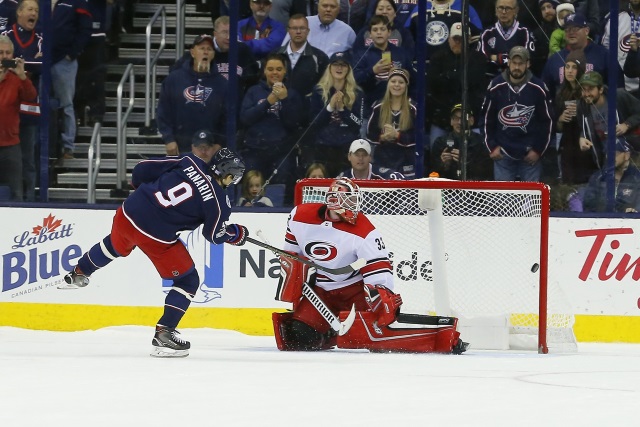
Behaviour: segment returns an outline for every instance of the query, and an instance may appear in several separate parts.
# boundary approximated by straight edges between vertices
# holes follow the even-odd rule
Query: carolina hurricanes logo
[[[527,106],[516,103],[516,104],[507,106],[500,110],[498,117],[499,122],[503,125],[503,130],[509,127],[518,128],[522,128],[524,132],[527,132],[527,127],[533,114],[535,107],[533,106]]]
[[[198,85],[185,88],[183,94],[187,104],[192,102],[199,103],[205,105],[207,100],[212,92],[212,88],[202,86],[198,84]]]
[[[335,259],[337,255],[337,248],[333,245],[329,243],[325,242],[311,242],[305,245],[304,251],[310,257],[318,261],[329,261]]]

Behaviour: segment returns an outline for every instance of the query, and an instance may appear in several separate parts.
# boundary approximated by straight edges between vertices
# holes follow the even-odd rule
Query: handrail
[[[156,91],[156,66],[161,54],[164,50],[166,43],[166,11],[164,6],[160,6],[151,18],[146,27],[146,46],[145,53],[146,57],[145,66],[145,89],[146,93],[145,100],[145,127],[148,131],[151,127],[151,121],[155,119]],[[159,18],[161,18],[161,36],[160,45],[153,58],[151,58],[151,35],[152,27]]]
[[[126,188],[128,184],[126,178],[126,166],[127,154],[126,143],[127,123],[134,106],[135,96],[135,76],[133,63],[129,63],[126,68],[120,81],[117,88],[117,177],[117,181],[116,185],[117,191],[123,192],[122,190]],[[127,110],[123,113],[123,104],[122,100],[123,96],[123,88],[128,79],[129,83],[129,100]]]
[[[186,0],[176,0],[176,61],[180,59],[183,56],[185,43],[185,24],[186,4]]]
[[[88,180],[87,187],[87,203],[96,203],[96,190],[97,180],[100,168],[101,160],[101,122],[96,122],[94,126],[92,135],[88,151],[88,171],[87,176]],[[94,154],[95,156],[95,164],[94,161]]]

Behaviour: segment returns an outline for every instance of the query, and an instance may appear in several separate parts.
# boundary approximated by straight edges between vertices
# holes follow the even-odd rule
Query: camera
[[[1,62],[2,67],[7,68],[16,68],[17,64],[15,59],[3,59]]]
[[[446,142],[447,147],[450,149],[452,149],[454,146],[454,140],[452,139],[448,139]]]

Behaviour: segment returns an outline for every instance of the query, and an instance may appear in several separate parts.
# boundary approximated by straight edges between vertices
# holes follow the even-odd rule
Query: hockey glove
[[[365,291],[365,299],[369,305],[371,310],[377,317],[377,324],[380,326],[385,326],[394,322],[399,312],[400,307],[402,304],[402,299],[400,295],[395,293],[383,286],[377,285],[375,286],[366,284],[364,289]]]
[[[248,230],[245,226],[237,224],[231,224],[226,226],[226,234],[230,238],[225,242],[236,246],[241,246],[245,244],[249,234]]]

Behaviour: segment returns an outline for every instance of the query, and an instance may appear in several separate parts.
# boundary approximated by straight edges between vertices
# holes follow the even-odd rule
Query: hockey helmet
[[[348,178],[342,177],[334,180],[331,184],[326,195],[326,204],[328,209],[338,214],[344,221],[355,224],[358,214],[361,209],[362,199],[362,195],[358,185]]]
[[[245,164],[235,153],[227,148],[221,148],[213,157],[210,163],[210,168],[213,174],[221,179],[229,175],[233,176],[232,184],[238,184],[240,181],[245,171]]]

